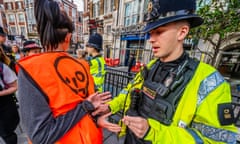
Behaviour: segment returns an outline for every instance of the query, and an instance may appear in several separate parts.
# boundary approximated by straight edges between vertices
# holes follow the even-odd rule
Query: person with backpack
[[[19,123],[19,116],[16,104],[15,97],[14,93],[17,91],[17,78],[16,74],[12,71],[8,65],[10,62],[9,58],[7,57],[2,48],[1,46],[0,49],[0,137],[4,140],[6,144],[17,144],[17,136],[15,132],[16,127]]]

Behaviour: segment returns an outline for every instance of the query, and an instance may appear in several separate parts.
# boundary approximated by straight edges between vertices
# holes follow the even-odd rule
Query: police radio
[[[127,115],[132,116],[139,116],[138,109],[138,104],[140,101],[142,97],[142,95],[141,90],[136,88],[137,89],[133,89],[130,94],[131,98],[131,102],[128,110],[126,113]]]

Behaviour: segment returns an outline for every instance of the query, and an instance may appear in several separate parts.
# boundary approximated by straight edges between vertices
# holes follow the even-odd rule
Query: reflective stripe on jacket
[[[184,143],[191,144],[210,143],[221,144],[225,143],[234,144],[236,141],[236,134],[237,130],[234,125],[221,126],[218,117],[218,104],[231,102],[231,97],[230,86],[216,70],[212,67],[201,62],[200,63],[194,75],[186,87],[177,107],[173,119],[173,121],[169,127],[153,119],[148,118],[148,122],[150,126],[148,133],[144,138],[144,140],[150,141],[154,144],[186,144]],[[125,108],[125,113],[129,107],[130,103],[130,98],[129,91],[133,88],[141,88],[144,80],[139,72],[134,79],[134,80],[130,82],[126,88],[121,91],[119,95],[109,102],[112,113],[115,113]],[[149,68],[154,64],[156,60],[152,60],[147,66]],[[124,124],[123,126],[121,135],[125,133],[126,126]]]
[[[101,56],[98,56],[94,57],[94,58],[90,60],[90,72],[93,77],[95,85],[96,86],[98,91],[101,92],[103,92],[103,88],[105,76],[106,71],[105,70],[105,61],[103,57]]]
[[[72,58],[64,53],[44,53],[34,57],[29,60],[21,61],[20,65],[37,84],[36,87],[46,95],[49,105],[52,111],[53,116],[56,117],[63,115],[74,108],[86,98],[90,94],[94,93],[94,85],[93,80],[89,72],[89,67],[87,62],[80,62]],[[90,116],[87,113],[83,118],[64,135],[56,144],[72,144],[76,143],[81,144],[102,144],[102,131],[96,125]],[[33,70],[32,65],[35,65]]]

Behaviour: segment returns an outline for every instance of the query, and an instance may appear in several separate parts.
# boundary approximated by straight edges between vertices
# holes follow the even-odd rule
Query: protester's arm
[[[86,101],[79,104],[73,109],[65,114],[54,118],[45,96],[35,87],[30,79],[26,77],[26,76],[21,69],[19,72],[19,92],[18,90],[20,105],[20,113],[23,126],[24,129],[33,143],[53,143],[60,139],[63,135],[69,131],[79,120],[87,114],[86,107],[84,110],[83,105],[94,106],[90,102]]]

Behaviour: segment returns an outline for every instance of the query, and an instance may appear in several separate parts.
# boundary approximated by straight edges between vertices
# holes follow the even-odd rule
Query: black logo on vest
[[[87,71],[83,64],[72,58],[68,56],[63,56],[61,57],[56,59],[54,65],[57,73],[60,79],[75,93],[82,96],[84,98],[88,96],[87,92],[88,92],[89,79],[88,76]],[[78,70],[72,73],[66,73],[68,64],[69,65],[71,65],[73,67],[77,67],[78,69]],[[61,68],[66,68],[65,70]]]

